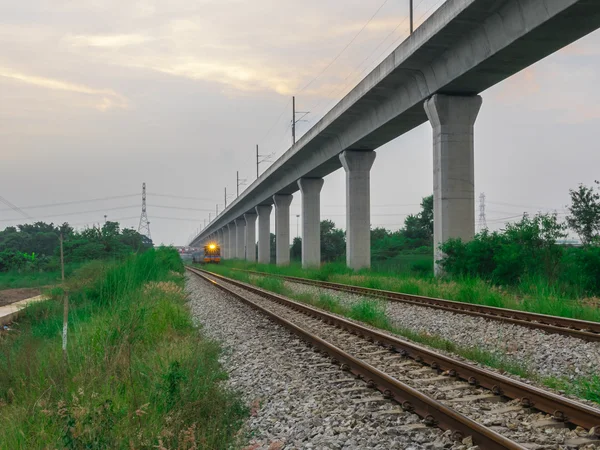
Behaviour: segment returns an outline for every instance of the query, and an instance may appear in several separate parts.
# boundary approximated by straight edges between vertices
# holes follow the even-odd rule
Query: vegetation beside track
[[[130,257],[120,263],[91,262],[76,272],[67,284],[70,296],[68,363],[64,365],[61,344],[63,306],[61,288],[52,289],[53,299],[30,306],[13,330],[0,336],[0,448],[39,448],[96,449],[105,448],[156,449],[229,448],[233,443],[246,411],[238,395],[224,388],[222,381],[227,378],[218,361],[220,349],[217,344],[204,338],[193,324],[185,303],[183,265],[175,249],[162,248]]]
[[[395,326],[386,314],[381,300],[373,300],[365,299],[349,307],[342,304],[334,297],[326,294],[312,295],[307,293],[299,294],[287,288],[281,278],[271,276],[257,277],[245,272],[233,269],[239,267],[240,262],[230,262],[226,264],[210,266],[207,270],[241,281],[252,284],[256,286],[349,318],[368,324],[433,348],[449,352],[492,368],[535,381],[548,387],[563,391],[569,395],[574,395],[600,404],[600,378],[596,376],[571,378],[553,378],[541,377],[524,364],[516,361],[503,355],[476,348],[460,346],[451,341],[436,335],[416,332],[411,329]],[[272,266],[272,269],[282,271],[290,268]]]
[[[287,266],[266,265],[233,260],[221,264],[228,269],[252,270],[277,275],[292,276],[370,288],[451,300],[474,304],[505,308],[591,321],[600,322],[600,308],[586,304],[583,300],[574,299],[565,296],[559,291],[542,284],[537,285],[533,283],[525,290],[503,289],[480,279],[467,277],[452,280],[427,276],[417,276],[404,273],[393,274],[388,272],[378,272],[374,270],[365,270],[354,272],[343,264],[332,263],[323,265],[317,269],[303,269],[298,263]]]

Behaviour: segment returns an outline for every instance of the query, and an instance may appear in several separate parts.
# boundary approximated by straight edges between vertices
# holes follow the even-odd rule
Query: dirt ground
[[[17,288],[15,289],[0,290],[0,306],[8,305],[17,301],[37,296],[41,294],[41,290],[38,288]]]

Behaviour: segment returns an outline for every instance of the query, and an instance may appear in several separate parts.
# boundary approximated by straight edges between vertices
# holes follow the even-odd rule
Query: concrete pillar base
[[[443,256],[439,249],[440,244],[451,238],[460,238],[464,241],[472,240],[475,230],[474,161],[474,124],[482,103],[482,98],[478,96],[461,97],[436,94],[426,101],[424,106],[433,130],[434,200],[434,270],[437,276],[442,272],[437,262]]]

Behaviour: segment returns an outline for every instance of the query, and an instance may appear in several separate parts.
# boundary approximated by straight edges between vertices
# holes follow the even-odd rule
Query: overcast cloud
[[[284,0],[200,0],[153,0],[133,2],[110,0],[31,0],[19,2],[0,2],[0,195],[22,208],[32,217],[57,223],[68,221],[80,227],[102,222],[104,214],[126,226],[138,226],[142,181],[148,185],[148,213],[155,242],[183,244],[216,207],[223,208],[224,187],[234,194],[237,169],[243,179],[255,179],[254,153],[257,142],[263,154],[281,155],[290,145],[290,96],[297,95],[298,109],[312,111],[298,127],[301,135],[407,35],[406,2],[387,2],[375,18],[338,60],[306,88],[363,26],[383,1],[307,0],[301,3]],[[599,179],[598,123],[600,119],[600,34],[596,32],[483,93],[484,102],[476,124],[476,193],[486,192],[489,226],[499,228],[506,218],[540,209],[564,213],[569,188]],[[372,173],[372,224],[399,229],[406,214],[418,211],[421,198],[432,192],[432,149],[430,125],[426,124],[378,149]],[[344,173],[339,171],[327,177],[322,193],[322,216],[344,227]],[[438,0],[420,0],[415,15],[421,22],[442,2]],[[0,206],[0,229],[27,220]],[[50,207],[29,208],[49,204],[132,195],[128,197]],[[297,194],[291,207],[294,215],[301,211]],[[171,198],[155,194],[166,194],[197,199]],[[291,236],[296,236],[294,219]]]

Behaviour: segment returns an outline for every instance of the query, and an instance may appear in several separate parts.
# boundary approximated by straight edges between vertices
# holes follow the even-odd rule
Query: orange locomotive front
[[[215,242],[211,242],[204,246],[204,263],[219,263],[221,258],[220,252],[220,248],[219,244]]]

